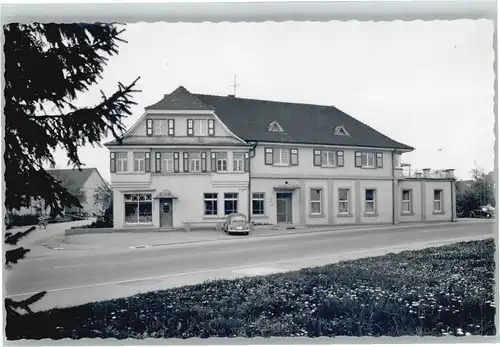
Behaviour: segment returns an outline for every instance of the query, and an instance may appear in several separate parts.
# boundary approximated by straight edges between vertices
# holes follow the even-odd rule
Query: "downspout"
[[[454,190],[455,181],[452,179],[450,183],[451,183],[450,191],[451,197],[451,221],[449,222],[454,222],[454,216],[456,212],[456,206],[455,201],[456,203],[456,197],[454,200],[453,188]]]
[[[394,161],[396,150],[395,148],[392,152],[392,156],[391,158],[392,164],[391,162],[392,170],[392,215],[392,224],[394,225],[396,224],[395,207],[396,209],[395,192],[395,187],[394,189],[395,182],[394,165]]]
[[[251,221],[251,208],[252,210],[251,201],[252,203],[251,196],[251,162],[250,164],[251,158],[255,157],[255,151],[254,151],[258,143],[256,141],[255,143],[252,147],[249,152],[248,171],[249,176],[248,185],[248,192],[247,196],[248,202],[248,218],[249,224]]]

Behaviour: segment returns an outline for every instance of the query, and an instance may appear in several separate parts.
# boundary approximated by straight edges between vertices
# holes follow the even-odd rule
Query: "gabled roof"
[[[389,148],[413,150],[414,148],[391,139],[333,106],[326,106],[262,100],[239,98],[232,96],[223,96],[195,94],[196,98],[213,107],[217,116],[238,136],[246,141],[284,142],[283,133],[267,131],[269,124],[274,121],[278,122],[286,132],[286,142],[323,145],[336,145]],[[342,126],[351,136],[334,136],[334,130],[335,126]]]
[[[61,185],[67,189],[70,193],[74,193],[83,188],[83,186],[92,173],[98,170],[95,168],[82,168],[80,172],[78,169],[58,169],[48,170],[46,171],[59,181],[61,181]]]
[[[170,94],[165,94],[163,99],[156,103],[145,108],[147,110],[196,110],[213,111],[213,108],[205,104],[188,91],[185,87],[181,86],[174,91]]]

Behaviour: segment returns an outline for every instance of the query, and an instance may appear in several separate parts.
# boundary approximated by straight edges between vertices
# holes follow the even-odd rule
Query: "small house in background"
[[[71,194],[79,196],[85,196],[82,204],[82,208],[75,206],[69,206],[65,208],[65,213],[85,213],[91,215],[96,214],[99,212],[94,200],[93,196],[97,188],[106,183],[99,172],[96,168],[82,168],[81,171],[77,169],[57,169],[47,170],[48,173],[61,182],[61,185],[67,189]],[[32,200],[30,204],[18,210],[12,210],[11,213],[17,215],[33,215],[38,213],[37,210],[40,204],[43,205],[43,203],[37,203]],[[50,213],[50,211],[46,211],[46,213]]]

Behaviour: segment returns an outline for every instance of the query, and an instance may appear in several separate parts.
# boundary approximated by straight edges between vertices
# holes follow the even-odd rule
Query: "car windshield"
[[[243,222],[247,221],[245,219],[245,217],[241,216],[233,216],[230,221],[232,222],[230,223],[237,222]]]

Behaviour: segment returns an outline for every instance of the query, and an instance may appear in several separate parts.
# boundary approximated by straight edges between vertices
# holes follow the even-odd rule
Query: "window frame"
[[[338,188],[338,214],[341,215],[349,215],[351,211],[350,210],[350,188]],[[344,190],[346,191],[346,199],[341,199],[341,191]],[[341,211],[341,205],[342,203],[346,204],[346,211]]]
[[[323,214],[323,188],[316,188],[313,187],[309,188],[309,211],[310,216],[322,216]],[[315,191],[319,191],[319,200],[313,200],[312,197],[312,193],[313,189]],[[313,203],[315,204],[319,203],[319,212],[313,212]]]
[[[141,173],[146,172],[146,152],[133,152],[133,172],[137,172]],[[137,156],[143,156],[141,157],[135,157]],[[142,165],[142,170],[141,167],[141,163]]]
[[[192,126],[194,136],[208,136],[208,119],[193,119],[193,128]]]
[[[265,193],[261,192],[256,192],[252,193],[252,198],[251,203],[252,201],[252,206],[251,213],[252,211],[252,216],[265,216]],[[255,213],[254,204],[254,202],[257,202],[262,204],[261,208],[257,210],[263,212],[261,213]],[[256,195],[259,195],[257,198]]]
[[[238,213],[239,206],[239,194],[234,192],[230,192],[228,193],[224,193],[224,216],[227,216],[233,213]],[[227,201],[232,201],[233,203],[233,205],[230,213],[227,213],[226,206],[226,202],[229,202]],[[232,197],[228,197],[229,195],[233,195]]]
[[[245,152],[233,152],[233,172],[244,172],[245,167],[244,166],[245,156]],[[241,155],[241,158],[238,157]],[[240,169],[237,168],[240,167]]]
[[[202,172],[201,168],[202,168],[201,162],[202,158],[201,152],[189,152],[188,154],[189,172],[192,172],[197,173]],[[198,170],[194,170],[193,167],[193,163],[197,163],[196,162],[198,163]]]
[[[169,136],[169,119],[154,119],[153,122],[153,132],[155,136]]]
[[[289,148],[277,147],[278,148],[273,148],[273,153],[272,151],[273,159],[273,166],[291,166],[290,163],[290,150]],[[283,158],[287,158],[287,162],[283,162],[282,160]],[[280,160],[281,161],[277,162],[277,158],[278,156]],[[281,153],[277,156],[276,157],[276,153],[277,153]],[[287,153],[284,156],[283,153]]]
[[[443,207],[443,189],[434,189],[433,196],[433,213],[442,213],[444,212]],[[436,200],[436,192],[439,192],[440,196],[439,195],[439,200]],[[439,202],[439,210],[436,209],[436,202]]]
[[[174,172],[174,153],[172,152],[160,152],[160,168],[161,168],[160,172],[164,172],[169,173]],[[166,169],[168,165],[164,165],[169,162],[170,160],[171,162],[171,170],[168,170]],[[172,157],[171,158],[166,158],[167,155]]]
[[[335,150],[321,150],[321,167],[329,168],[336,167],[336,154],[337,154]],[[326,155],[326,159],[329,159],[331,154],[331,163],[325,163],[325,153]]]
[[[119,173],[122,172],[128,172],[128,152],[115,152],[115,163],[116,161],[115,168],[115,172]]]
[[[226,152],[215,152],[216,158],[216,166],[217,172],[227,172],[229,171],[228,164],[228,153]],[[221,164],[221,167],[218,165]]]
[[[152,212],[153,206],[153,202],[152,193],[123,193],[123,202],[124,212],[127,204],[131,205],[136,204],[137,208],[136,217],[136,222],[127,222],[127,216],[126,211],[124,214],[124,225],[138,225],[153,224],[153,216]],[[150,221],[140,222],[140,202],[149,203],[150,205]],[[133,200],[132,196],[137,196],[137,200]],[[144,196],[145,198],[144,200],[140,200],[140,196]],[[129,199],[127,199],[127,195],[131,195]]]
[[[203,215],[205,217],[217,217],[218,215],[218,193],[204,193],[203,196],[203,210],[204,208]],[[207,214],[207,207],[206,203],[208,202],[211,201],[214,205],[212,205],[211,213],[212,212],[216,212],[213,214]],[[215,210],[213,207],[215,205]],[[210,195],[210,197],[207,196]]]
[[[412,199],[412,190],[410,189],[402,189],[402,194],[401,198],[402,200],[401,209],[401,213],[404,214],[410,214],[413,212]],[[405,192],[408,192],[408,199],[405,199]],[[408,210],[405,210],[405,204],[409,205],[408,206]]]
[[[364,199],[365,203],[365,215],[376,215],[377,213],[377,203],[376,205],[377,199],[377,194],[376,196],[377,190],[373,188],[365,188],[365,195]],[[366,195],[369,190],[373,191],[372,198],[372,200],[368,200]],[[367,207],[369,203],[373,204],[373,211],[368,211]]]

